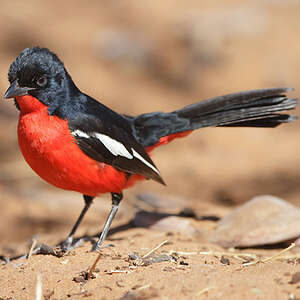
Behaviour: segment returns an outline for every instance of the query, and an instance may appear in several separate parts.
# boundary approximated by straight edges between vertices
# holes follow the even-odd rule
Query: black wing
[[[112,166],[120,170],[130,174],[138,174],[163,184],[165,184],[158,170],[153,162],[146,152],[143,146],[137,142],[132,133],[131,126],[127,120],[95,100],[87,96],[88,98],[84,106],[84,112],[70,115],[68,119],[70,131],[79,147],[85,154],[95,160]]]

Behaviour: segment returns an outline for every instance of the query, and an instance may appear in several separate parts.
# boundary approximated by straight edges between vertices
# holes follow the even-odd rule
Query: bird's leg
[[[102,244],[105,239],[110,228],[112,222],[118,210],[121,199],[122,201],[123,195],[121,192],[120,194],[116,193],[111,193],[112,197],[112,207],[109,215],[107,219],[101,234],[100,237],[95,245],[93,246],[92,251],[96,251],[100,249]]]
[[[76,231],[89,208],[92,203],[94,197],[86,195],[83,195],[83,196],[85,203],[84,207],[81,212],[78,218],[75,223],[66,239],[61,245],[61,247],[62,251],[66,252],[66,251],[70,250],[71,247],[73,242],[73,237]]]

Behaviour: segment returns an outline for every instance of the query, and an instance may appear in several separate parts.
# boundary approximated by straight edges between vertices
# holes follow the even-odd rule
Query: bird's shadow
[[[186,208],[178,213],[151,212],[144,210],[139,210],[135,215],[133,219],[128,222],[128,223],[111,228],[108,234],[106,239],[111,241],[114,240],[119,240],[122,238],[111,238],[109,237],[119,232],[125,231],[129,229],[136,228],[148,228],[150,227],[162,219],[169,217],[174,216],[185,218],[191,218],[200,221],[211,221],[215,222],[221,219],[220,217],[212,215],[199,216],[195,214],[193,210],[189,208]],[[93,245],[97,242],[93,239],[100,236],[102,232],[94,234],[96,235],[90,236],[84,235],[76,239],[77,241],[82,239],[85,240],[89,240]],[[146,221],[141,224],[141,222],[136,222],[137,219],[142,219]]]
[[[169,217],[174,216],[186,218],[191,218],[196,220],[205,221],[218,221],[220,218],[217,216],[197,216],[191,209],[187,208],[177,213],[150,212],[149,211],[141,210],[136,213],[133,219],[126,223],[112,228],[109,230],[106,240],[110,241],[114,241],[119,240],[124,238],[111,238],[111,236],[119,232],[122,232],[130,229],[137,228],[148,228],[160,220]],[[98,237],[100,236],[101,232],[93,235],[84,235],[74,238],[73,245],[80,246],[84,242],[90,242],[94,246],[96,243]],[[5,263],[22,258],[26,258],[28,254],[23,254],[8,258],[0,254],[0,261]],[[58,247],[62,246],[65,241],[66,240],[62,240],[55,246]],[[134,221],[139,218],[147,221],[142,223]],[[107,246],[115,246],[110,244]]]

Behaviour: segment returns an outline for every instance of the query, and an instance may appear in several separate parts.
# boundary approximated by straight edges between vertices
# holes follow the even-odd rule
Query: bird
[[[4,99],[14,99],[15,106],[20,111],[17,132],[19,146],[25,160],[34,171],[45,181],[61,189],[79,192],[83,195],[84,206],[79,216],[61,247],[63,253],[71,249],[77,228],[91,205],[94,198],[107,193],[111,194],[112,206],[100,236],[91,250],[98,251],[106,237],[123,197],[123,191],[140,181],[150,179],[164,185],[165,183],[158,168],[150,157],[150,153],[156,148],[178,138],[186,137],[194,130],[206,127],[275,127],[281,124],[296,121],[296,116],[280,112],[295,109],[298,100],[285,95],[294,89],[288,88],[274,88],[250,90],[217,97],[195,103],[171,112],[154,112],[131,116],[117,113],[83,92],[76,86],[61,60],[50,49],[39,47],[25,48],[10,66],[8,76],[10,85],[4,95]]]

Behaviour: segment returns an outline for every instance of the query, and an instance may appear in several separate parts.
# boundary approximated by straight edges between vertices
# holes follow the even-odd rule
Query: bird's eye
[[[46,85],[48,81],[47,77],[43,76],[41,77],[40,77],[36,80],[36,84],[41,87],[47,86]]]

